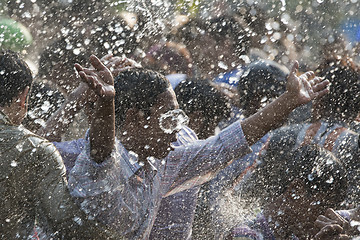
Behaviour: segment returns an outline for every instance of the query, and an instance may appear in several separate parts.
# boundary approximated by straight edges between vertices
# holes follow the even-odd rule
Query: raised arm
[[[91,158],[96,162],[99,163],[103,162],[111,153],[114,147],[115,137],[115,108],[114,100],[115,94],[114,83],[114,79],[110,71],[96,56],[93,55],[89,58],[93,68],[84,68],[78,64],[75,65],[77,71],[84,82],[88,84],[89,88],[93,90],[98,97],[95,106],[95,110],[91,120],[90,133]]]
[[[37,131],[37,134],[43,137],[52,142],[61,142],[61,137],[65,132],[73,121],[76,114],[84,107],[86,103],[90,101],[95,102],[96,100],[96,96],[86,83],[82,82],[72,93],[70,93],[66,100],[63,104],[47,121],[45,125]],[[141,65],[132,60],[122,57],[114,56],[109,54],[109,55],[104,56],[101,60],[106,67],[110,70],[113,76],[116,76],[119,72],[129,68],[138,67]]]
[[[298,77],[296,75],[298,68],[298,62],[295,62],[290,73],[287,81],[286,92],[271,103],[255,114],[246,119],[241,123],[244,133],[250,146],[256,142],[269,131],[282,125],[289,115],[296,107],[309,102],[313,99],[323,96],[328,92],[328,87],[329,81],[315,76],[313,72],[307,72]]]

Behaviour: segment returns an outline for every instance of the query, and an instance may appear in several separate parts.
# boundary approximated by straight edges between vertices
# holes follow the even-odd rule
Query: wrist
[[[296,108],[301,105],[297,100],[296,96],[294,96],[294,94],[287,91],[286,92],[282,94],[279,98],[281,102],[282,105],[290,110],[294,110]]]

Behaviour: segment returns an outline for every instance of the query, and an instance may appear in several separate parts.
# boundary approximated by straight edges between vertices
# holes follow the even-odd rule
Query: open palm
[[[315,77],[314,72],[310,71],[303,74],[297,77],[297,73],[299,66],[298,62],[296,61],[293,66],[291,71],[288,77],[286,88],[288,92],[292,95],[296,104],[299,105],[305,104],[316,98],[318,98],[324,95],[329,91],[327,87],[329,85],[329,81],[319,77]]]
[[[104,99],[110,99],[114,98],[115,94],[114,83],[114,79],[110,71],[96,56],[92,55],[90,58],[90,61],[93,67],[91,68],[83,68],[80,64],[75,64],[75,67],[79,74],[82,80],[83,81],[88,84],[89,88],[93,90],[95,94]]]

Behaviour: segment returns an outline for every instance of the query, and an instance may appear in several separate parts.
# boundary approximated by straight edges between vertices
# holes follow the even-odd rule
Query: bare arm
[[[329,83],[328,79],[327,81],[315,76],[313,72],[306,72],[299,77],[295,76],[298,68],[298,63],[296,62],[293,67],[287,81],[287,91],[278,98],[258,112],[257,113],[242,121],[242,129],[250,146],[251,145],[258,141],[264,135],[271,130],[281,126],[291,112],[297,107],[303,104],[305,104],[318,97],[322,96],[328,92],[327,86]]]
[[[95,162],[100,163],[104,161],[111,153],[114,147],[115,137],[115,111],[114,96],[115,98],[114,80],[110,71],[98,58],[92,55],[90,61],[94,69],[86,69],[77,64],[75,66],[82,80],[88,84],[89,88],[93,90],[98,97],[95,107],[95,111],[91,121],[90,132],[90,141],[91,151],[90,153],[91,157]]]
[[[50,141],[55,142],[61,142],[61,137],[65,132],[73,121],[75,116],[85,105],[89,101],[96,102],[96,95],[89,88],[86,83],[81,83],[78,88],[73,91],[68,97],[61,107],[47,120],[46,124],[37,131],[37,134],[45,138]],[[128,68],[139,67],[141,65],[130,59],[118,57],[119,56],[105,55],[101,60],[104,64],[111,72],[113,76],[117,76],[120,72]]]

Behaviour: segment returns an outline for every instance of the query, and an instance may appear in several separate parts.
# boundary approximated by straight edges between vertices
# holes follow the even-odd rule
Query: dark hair
[[[38,73],[39,77],[47,77],[51,72],[54,66],[60,63],[63,68],[70,72],[74,69],[74,63],[86,64],[89,56],[86,52],[87,52],[87,47],[84,42],[85,40],[78,35],[79,33],[74,33],[74,36],[61,37],[50,44],[43,50],[40,56],[39,65],[39,71]]]
[[[207,21],[199,18],[190,19],[190,21],[182,26],[177,32],[175,36],[178,40],[176,41],[182,42],[187,46],[190,42],[197,41],[201,35],[208,34],[218,42],[222,42],[225,37],[230,38],[234,43],[235,52],[237,56],[244,54],[248,51],[248,47],[250,46],[248,34],[238,19],[233,16],[225,15]],[[201,45],[201,42],[197,43]]]
[[[331,84],[329,93],[324,96],[317,101],[318,105],[317,106],[320,111],[322,118],[328,118],[330,119],[350,122],[355,119],[359,111],[360,107],[360,72],[353,66],[340,61],[327,62],[327,66],[322,69],[319,69],[319,75],[324,77],[329,80]]]
[[[283,93],[286,89],[286,79],[290,71],[285,67],[273,61],[267,60],[260,60],[255,62],[254,62],[247,66],[239,80],[237,87],[239,95],[239,100],[241,107],[245,110],[252,108],[252,104],[256,102],[260,104],[261,99],[265,97],[269,99],[277,97]]]
[[[216,118],[219,120],[228,118],[230,115],[230,107],[226,98],[219,90],[212,86],[211,82],[207,80],[201,80],[192,79],[181,82],[175,89],[175,94],[176,94],[180,109],[184,110],[185,114],[190,114],[196,111],[200,111],[204,115],[206,119],[212,120]]]
[[[260,159],[262,163],[255,172],[253,178],[255,186],[251,186],[257,190],[261,189],[263,195],[262,202],[271,201],[280,195],[285,192],[290,183],[297,178],[303,181],[309,195],[313,195],[317,193],[325,193],[327,197],[325,200],[334,203],[339,203],[345,199],[348,185],[347,179],[347,175],[344,165],[332,153],[317,145],[306,145],[281,154],[278,152],[273,154],[270,152]]]
[[[169,74],[172,70],[178,73],[186,73],[184,74],[190,73],[191,67],[190,68],[191,60],[190,54],[184,45],[174,42],[166,42],[164,43],[158,44],[151,47],[147,54],[149,59],[147,67],[156,71],[158,71],[164,74]],[[166,64],[167,69],[164,69],[164,64]]]
[[[32,83],[33,79],[31,71],[25,61],[22,60],[18,54],[10,50],[0,50],[0,80],[1,84],[0,91],[0,106],[4,107],[5,105],[9,105],[15,97],[17,97],[26,87],[30,87]]]
[[[242,25],[240,21],[235,16],[229,15],[225,15],[210,20],[209,27],[208,31],[212,37],[218,41],[222,42],[225,36],[231,39],[234,43],[234,49],[236,56],[240,56],[247,53],[250,45],[250,41],[249,34]]]
[[[150,109],[156,102],[158,95],[164,92],[171,86],[168,80],[162,75],[154,71],[141,68],[134,68],[132,69],[128,69],[122,72],[117,76],[115,77],[115,81],[114,85],[116,93],[115,102],[115,106],[116,124],[118,128],[121,128],[126,115],[128,109],[135,108],[144,112],[147,117],[150,113]]]

